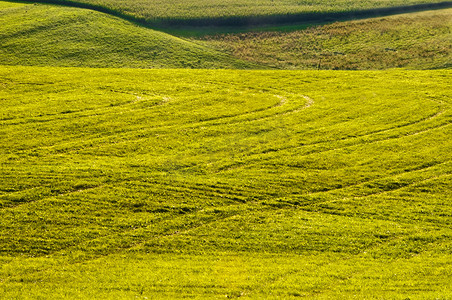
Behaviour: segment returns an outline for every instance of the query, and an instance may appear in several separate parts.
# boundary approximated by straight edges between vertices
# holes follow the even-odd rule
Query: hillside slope
[[[303,296],[313,299],[447,299],[452,297],[452,228],[452,102],[451,71],[273,71],[163,70],[0,67],[0,277],[0,293],[4,299],[177,299],[181,298],[216,299],[239,297],[257,299],[289,299]]]
[[[0,64],[9,65],[66,66],[153,68],[247,68],[252,64],[242,62],[221,52],[160,32],[138,26],[124,20],[101,13],[84,9],[63,7],[47,5],[30,5],[10,3],[1,1],[0,6],[0,39],[1,43],[0,52]]]
[[[452,68],[452,9],[439,10],[397,15],[388,17],[336,23],[299,30],[295,27],[279,28],[275,30],[205,36],[201,39],[218,48],[229,51],[238,58],[276,68],[285,69],[380,69],[401,67],[415,69]]]
[[[301,22],[309,20],[341,19],[345,18],[366,17],[398,13],[405,11],[444,7],[452,7],[452,1],[426,0],[370,0],[366,1],[340,0],[325,1],[321,0],[261,0],[257,1],[251,0],[177,0],[169,1],[161,0],[157,1],[151,0],[131,0],[127,1],[119,0],[38,0],[37,2],[58,4],[90,8],[142,22],[154,26],[241,26]]]

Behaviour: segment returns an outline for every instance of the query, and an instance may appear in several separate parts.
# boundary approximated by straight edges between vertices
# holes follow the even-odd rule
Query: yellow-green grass
[[[0,9],[10,8],[19,7],[25,5],[22,3],[10,2],[0,1]]]
[[[441,10],[399,15],[388,17],[345,22],[313,27],[301,30],[282,31],[278,30],[216,35],[209,35],[201,38],[217,48],[227,50],[239,59],[261,64],[276,68],[286,69],[377,69],[396,68],[400,67],[414,69],[451,68],[452,64],[452,9]]]
[[[390,17],[359,21],[338,23],[301,30],[257,32],[217,35],[212,35],[190,40],[180,38],[135,25],[129,22],[102,13],[76,8],[68,8],[45,5],[30,5],[7,2],[0,2],[0,20],[3,25],[0,29],[0,38],[2,42],[0,49],[0,63],[10,65],[109,67],[156,68],[230,68],[331,69],[381,69],[399,67],[417,69],[450,68],[452,57],[451,41],[452,15],[451,9],[401,15]]]
[[[411,5],[421,5],[416,9],[424,9],[430,7],[438,7],[439,3],[450,7],[452,2],[437,0],[370,0],[366,1],[344,0],[334,0],[330,1],[316,0],[227,0],[223,1],[217,0],[175,0],[171,1],[159,0],[131,0],[127,1],[119,0],[39,0],[34,2],[53,3],[73,6],[88,7],[155,25],[163,25],[176,26],[180,25],[209,26],[232,26],[287,22],[301,22],[315,19],[352,17],[381,13],[385,14],[404,9],[409,10]]]
[[[4,299],[170,299],[187,297],[212,299],[229,297],[287,299],[303,296],[315,299],[373,298],[386,299],[447,299],[451,297],[452,250],[452,210],[451,71],[280,71],[154,70],[10,67],[0,67],[0,293]]]
[[[18,4],[0,1],[0,8],[0,64],[13,65],[64,66],[107,67],[160,68],[243,68],[250,67],[250,63],[243,63],[234,58],[219,51],[213,50],[208,46],[204,46],[160,32],[135,25],[127,21],[101,13],[84,9],[42,5]]]

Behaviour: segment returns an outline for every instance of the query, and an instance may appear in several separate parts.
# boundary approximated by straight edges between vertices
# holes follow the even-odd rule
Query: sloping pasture
[[[401,14],[393,16],[343,22],[336,22],[332,24],[313,26],[292,26],[268,28],[268,30],[257,30],[238,33],[216,34],[206,34],[197,38],[222,50],[227,50],[239,59],[260,64],[279,69],[328,69],[353,70],[397,68],[424,69],[452,68],[452,9],[447,9]]]
[[[179,0],[169,1],[131,0],[127,1],[117,0],[44,0],[34,1],[26,0],[26,2],[36,2],[86,8],[104,12],[146,25],[162,27],[193,26],[217,26],[236,27],[303,22],[352,19],[357,18],[365,18],[431,9],[447,8],[452,6],[452,1],[426,0],[371,0],[367,1],[339,0],[326,1],[318,0],[228,0],[224,1],[214,0]]]
[[[393,70],[383,72],[150,70],[17,67],[0,67],[0,76],[0,294],[7,298],[204,298],[244,297],[249,298],[292,298],[303,296],[314,298],[451,298],[451,185],[452,121],[450,71],[415,71]]]
[[[114,67],[147,68],[251,68],[253,64],[242,62],[228,55],[209,46],[201,45],[161,32],[146,28],[107,14],[85,9],[47,5],[18,3],[0,1],[0,39],[1,43],[0,52],[0,64],[11,65],[57,66],[70,67]]]

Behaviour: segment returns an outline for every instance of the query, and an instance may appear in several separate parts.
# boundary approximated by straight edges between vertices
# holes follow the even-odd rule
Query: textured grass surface
[[[0,38],[1,42],[0,53],[0,64],[17,65],[62,66],[109,67],[156,68],[245,68],[251,66],[221,52],[160,32],[137,26],[127,21],[101,13],[79,8],[69,8],[46,5],[29,5],[0,2]]]
[[[0,72],[0,230],[0,292],[5,299],[26,298],[222,298],[227,297],[264,298],[292,298],[303,296],[317,299],[360,298],[422,299],[451,297],[451,170],[451,71],[334,72],[330,71],[231,71],[143,70],[1,67]]]
[[[109,67],[156,68],[228,68],[233,69],[256,68],[305,69],[382,69],[400,67],[416,69],[449,68],[452,62],[451,47],[452,9],[401,15],[390,17],[351,22],[338,23],[301,30],[279,30],[220,35],[212,35],[199,38],[183,39],[136,25],[105,14],[77,8],[68,8],[45,5],[30,5],[0,2],[0,21],[3,25],[0,29],[0,38],[2,42],[0,49],[0,63],[10,65]]]
[[[389,17],[337,23],[300,30],[296,30],[292,27],[289,31],[266,31],[204,36],[202,39],[221,49],[226,49],[240,59],[277,68],[293,69],[381,69],[402,67],[415,69],[448,68],[452,67],[452,9],[398,15]]]
[[[323,13],[335,13],[380,8],[387,8],[417,4],[432,4],[444,2],[436,0],[373,0],[365,1],[343,0],[326,1],[318,0],[261,0],[257,1],[251,0],[228,0],[224,1],[214,0],[178,0],[170,1],[132,0],[128,1],[116,0],[78,0],[74,1],[62,0],[46,0],[40,2],[49,2],[70,5],[85,4],[94,8],[142,20],[152,24],[183,25],[229,25],[233,26],[238,24],[274,22],[280,19],[284,20],[293,15],[300,15],[299,21],[310,17],[314,14]]]

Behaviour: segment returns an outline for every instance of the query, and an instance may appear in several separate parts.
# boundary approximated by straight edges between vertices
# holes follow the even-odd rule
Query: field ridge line
[[[281,14],[254,16],[233,16],[205,17],[189,19],[179,18],[154,18],[150,20],[144,17],[139,17],[97,4],[83,3],[71,0],[14,0],[10,2],[29,3],[37,3],[87,9],[111,15],[151,29],[169,29],[177,27],[206,27],[210,26],[219,27],[234,27],[238,28],[243,27],[256,27],[268,25],[282,25],[306,23],[321,22],[333,22],[351,20],[372,18],[407,13],[450,8],[452,7],[452,1],[446,1],[434,3],[426,3],[375,8],[350,11],[322,12],[305,12],[289,14]]]

